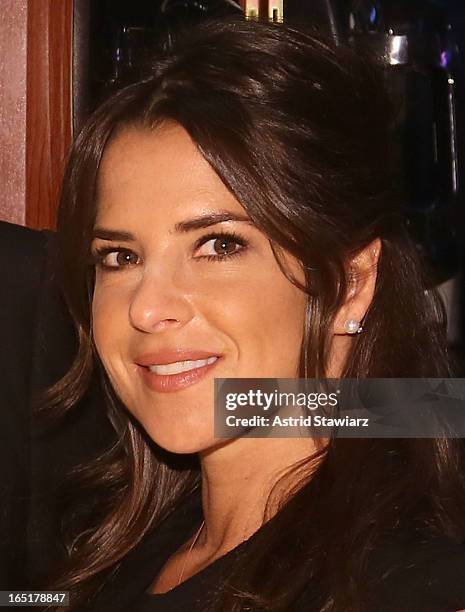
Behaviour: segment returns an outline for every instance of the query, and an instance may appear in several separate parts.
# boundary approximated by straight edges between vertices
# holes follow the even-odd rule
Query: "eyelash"
[[[243,247],[229,254],[219,255],[206,255],[194,259],[206,260],[210,262],[217,262],[230,259],[243,253],[248,246],[248,242],[243,238],[234,232],[224,232],[220,233],[211,233],[201,237],[195,244],[195,250],[212,239],[227,239]],[[91,257],[91,264],[100,267],[106,271],[115,272],[127,266],[108,266],[103,263],[105,257],[111,253],[134,253],[130,248],[119,246],[112,246],[96,248]]]
[[[201,246],[213,239],[220,239],[225,238],[243,247],[230,254],[220,255],[206,255],[196,259],[205,259],[208,261],[220,261],[240,255],[245,251],[248,246],[248,242],[243,238],[234,232],[227,232],[217,233],[213,232],[202,237],[195,243],[195,251]]]
[[[114,253],[132,253],[132,251],[126,247],[118,246],[113,246],[109,247],[98,247],[92,252],[91,256],[90,265],[98,267],[108,272],[114,272],[120,270],[125,266],[111,266],[104,264],[104,260],[109,254]]]

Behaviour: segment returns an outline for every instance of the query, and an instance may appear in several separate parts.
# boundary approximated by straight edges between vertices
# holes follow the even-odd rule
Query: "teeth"
[[[205,365],[213,363],[219,358],[215,356],[207,359],[201,360],[190,360],[161,365],[148,366],[150,371],[156,374],[161,375],[170,375],[188,371],[197,368],[205,366]]]

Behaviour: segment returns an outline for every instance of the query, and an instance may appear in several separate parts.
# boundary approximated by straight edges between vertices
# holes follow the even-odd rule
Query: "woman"
[[[79,355],[69,372],[49,393],[46,414],[63,414],[84,394],[95,371],[100,372],[108,401],[107,410],[120,439],[107,453],[77,472],[81,486],[62,525],[70,562],[50,579],[49,588],[70,591],[71,610],[457,610],[465,605],[465,553],[465,491],[461,441],[449,439],[383,440],[250,439],[217,440],[213,434],[213,378],[380,377],[449,377],[441,308],[434,291],[425,293],[415,253],[404,228],[393,183],[392,107],[384,90],[380,69],[346,47],[334,47],[313,35],[281,26],[229,20],[195,27],[155,62],[150,76],[120,91],[94,114],[74,144],[65,179],[59,218],[60,261],[66,297],[79,334]]]

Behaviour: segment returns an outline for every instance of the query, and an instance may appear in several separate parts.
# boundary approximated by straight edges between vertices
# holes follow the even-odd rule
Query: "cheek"
[[[276,291],[270,291],[261,298],[257,310],[257,329],[261,338],[262,358],[269,368],[270,376],[275,376],[283,378],[297,376],[297,370],[300,356],[304,327],[306,300],[305,294],[289,284],[282,284],[276,283]]]
[[[131,406],[132,393],[131,388],[130,375],[124,355],[128,344],[127,317],[125,306],[126,302],[120,292],[101,290],[97,287],[92,300],[92,331],[94,343],[101,362],[116,393],[126,406]]]
[[[92,331],[95,345],[100,356],[105,361],[109,358],[121,340],[121,337],[124,333],[125,327],[123,323],[126,318],[126,302],[121,292],[110,291],[96,286],[93,297],[92,304]]]
[[[233,374],[242,377],[296,377],[297,373],[304,327],[306,295],[288,281],[279,270],[270,269],[252,276],[251,271],[240,280],[225,286],[219,295],[210,289],[209,297],[204,296],[205,309],[214,315],[215,326],[223,332],[232,342],[236,349],[239,371]]]

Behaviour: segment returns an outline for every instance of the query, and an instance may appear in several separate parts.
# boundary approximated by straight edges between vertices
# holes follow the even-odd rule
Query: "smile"
[[[153,391],[164,393],[175,392],[195,384],[205,377],[215,367],[222,357],[219,356],[212,356],[206,359],[181,361],[162,365],[149,365],[145,366],[139,365],[139,371],[145,385]]]
[[[171,375],[189,371],[198,368],[214,363],[218,358],[216,355],[207,359],[181,361],[162,365],[154,365],[148,366],[149,371],[158,375]]]

